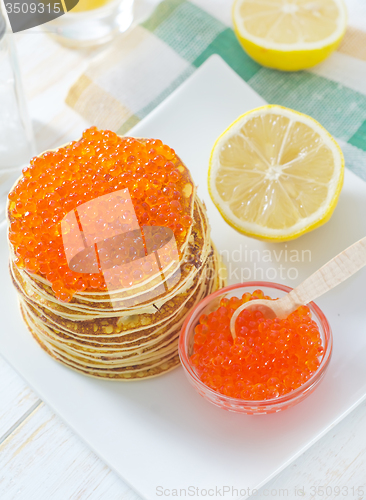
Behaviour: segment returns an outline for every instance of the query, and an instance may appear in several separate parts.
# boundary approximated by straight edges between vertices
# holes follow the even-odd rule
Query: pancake
[[[55,359],[71,368],[93,377],[117,380],[130,380],[154,377],[171,370],[180,364],[177,352],[179,333],[186,314],[177,322],[167,328],[168,334],[166,338],[160,333],[158,346],[148,347],[144,346],[127,351],[120,346],[118,350],[114,344],[112,349],[103,348],[91,349],[87,351],[83,348],[72,346],[67,342],[57,342],[57,329],[50,330],[42,321],[38,321],[29,311],[25,303],[21,301],[21,310],[28,327],[39,344]],[[201,285],[193,298],[194,304],[199,302],[206,295],[225,285],[225,278],[221,277],[223,268],[220,258],[215,251],[210,260],[212,264],[210,276]],[[210,279],[213,273],[217,279]]]
[[[100,132],[90,129],[80,140],[36,159],[10,192],[7,212],[9,225],[10,271],[13,283],[18,293],[21,313],[30,332],[41,347],[56,360],[77,371],[93,377],[115,380],[135,380],[154,377],[170,370],[179,364],[178,339],[181,327],[189,311],[206,296],[226,284],[225,268],[210,238],[210,229],[205,206],[198,197],[190,173],[178,156],[159,141],[140,139],[119,138],[110,132]],[[62,186],[79,187],[64,164],[69,157],[77,171],[85,161],[81,156],[87,151],[86,171],[96,169],[90,161],[90,150],[95,154],[106,139],[108,147],[120,155],[118,161],[94,155],[96,164],[106,161],[95,173],[96,185],[103,186],[105,179],[116,184],[116,191],[110,191],[81,203]],[[164,153],[170,162],[167,172],[173,172],[171,181],[158,191],[147,188],[146,194],[139,187],[141,166],[143,155],[153,155],[147,146],[156,148],[159,154],[152,161],[160,173]],[[38,183],[28,181],[34,173],[38,180],[45,178],[43,189],[48,193],[38,202],[39,194],[31,194],[25,202],[17,202],[22,184],[38,189]],[[134,172],[135,185],[133,206],[130,189],[119,188],[117,165],[122,177]],[[173,222],[170,227],[143,222],[154,217],[169,221],[162,210],[164,206],[178,211],[171,214]],[[73,283],[82,278],[86,284],[68,292],[63,276]],[[66,184],[54,181],[53,169],[66,172]],[[49,253],[44,250],[47,243],[62,240],[63,244],[58,253],[51,247]],[[57,196],[64,196],[62,206],[47,182],[56,182]],[[55,223],[49,222],[51,213],[45,211],[46,205],[57,211]],[[29,250],[21,244],[24,231],[29,235]],[[84,140],[95,135],[102,139],[95,145]],[[171,203],[155,196],[154,192],[170,197]],[[161,184],[164,173],[156,181],[153,173],[150,182]],[[139,148],[135,156],[130,154],[133,145]],[[50,228],[45,234],[40,219]],[[53,268],[59,273],[59,278],[51,277]],[[59,264],[52,260],[52,254],[59,258]],[[153,216],[154,203],[160,203]],[[29,229],[22,229],[28,219]],[[47,163],[48,170],[39,169]],[[97,179],[103,169],[104,177]],[[142,210],[150,210],[149,217]],[[43,261],[49,262],[46,267],[42,266]],[[150,163],[145,163],[148,172]]]
[[[208,221],[201,203],[197,198],[196,203],[197,207],[195,221],[190,238],[190,243],[183,256],[180,268],[180,277],[174,289],[168,293],[164,292],[161,297],[156,297],[152,300],[143,300],[146,296],[145,292],[141,292],[139,305],[115,310],[112,304],[113,296],[103,293],[93,294],[84,292],[75,294],[72,301],[66,305],[60,302],[54,295],[50,286],[38,276],[32,275],[25,270],[20,270],[13,264],[11,268],[12,277],[18,290],[22,290],[32,300],[57,314],[61,317],[68,317],[74,321],[84,320],[87,315],[92,319],[100,317],[120,316],[130,316],[132,311],[136,310],[140,315],[144,313],[153,313],[177,293],[178,288],[181,292],[191,283],[202,264],[206,259],[211,249],[210,244]]]

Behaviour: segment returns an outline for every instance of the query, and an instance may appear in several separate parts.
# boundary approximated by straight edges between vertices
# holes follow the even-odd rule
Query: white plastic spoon
[[[277,300],[256,299],[249,301],[242,305],[236,310],[231,319],[230,326],[231,333],[234,340],[236,337],[235,325],[238,317],[242,311],[248,308],[262,311],[265,316],[269,318],[273,318],[277,317],[283,319],[296,310],[300,305],[306,305],[335,287],[357,272],[366,265],[366,236],[336,256],[289,293]]]

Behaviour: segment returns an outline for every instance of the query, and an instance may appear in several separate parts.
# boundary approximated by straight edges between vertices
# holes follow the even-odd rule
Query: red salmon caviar
[[[275,398],[290,392],[299,387],[309,379],[318,368],[324,350],[319,329],[316,322],[312,320],[310,309],[303,305],[285,319],[265,319],[261,312],[245,310],[238,316],[236,323],[236,338],[234,342],[230,330],[230,320],[235,310],[245,302],[259,298],[271,299],[257,289],[253,294],[245,293],[241,299],[235,297],[221,299],[219,308],[208,315],[201,316],[195,331],[193,353],[190,360],[202,382],[214,390],[227,396],[247,400],[263,400]]]
[[[193,221],[190,215],[190,200],[182,195],[185,186],[191,181],[187,170],[171,148],[165,145],[159,140],[140,140],[129,137],[120,137],[110,131],[100,131],[93,127],[84,132],[82,138],[54,151],[47,152],[31,161],[29,166],[23,170],[23,176],[9,195],[9,214],[10,218],[9,239],[14,248],[16,265],[45,278],[50,282],[56,297],[65,302],[69,302],[76,291],[105,291],[106,285],[101,274],[78,273],[69,269],[64,250],[61,229],[61,222],[65,215],[77,207],[98,197],[119,190],[128,188],[140,226],[168,226],[174,233],[179,247]]]

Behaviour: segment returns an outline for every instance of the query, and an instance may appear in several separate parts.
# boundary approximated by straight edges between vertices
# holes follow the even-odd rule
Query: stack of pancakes
[[[52,357],[73,369],[88,375],[101,378],[127,380],[149,378],[171,370],[179,364],[178,347],[178,338],[182,324],[189,311],[206,296],[225,285],[225,271],[220,258],[210,238],[210,230],[205,208],[192,188],[190,192],[193,223],[177,253],[177,262],[157,277],[152,278],[129,289],[109,289],[105,291],[91,291],[77,292],[69,303],[61,302],[55,295],[49,282],[42,275],[31,273],[15,264],[16,255],[10,242],[10,268],[13,282],[18,292],[22,315],[29,329],[36,340]],[[8,209],[9,222],[13,222],[11,213]]]

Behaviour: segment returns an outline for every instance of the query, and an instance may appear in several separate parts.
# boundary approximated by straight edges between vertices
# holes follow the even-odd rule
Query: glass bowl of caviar
[[[231,318],[240,305],[248,301],[262,298],[276,300],[291,291],[290,287],[280,284],[265,282],[247,282],[226,287],[207,297],[192,309],[183,325],[179,341],[179,352],[181,361],[188,379],[200,395],[215,405],[230,411],[251,414],[264,414],[282,411],[300,402],[313,392],[323,378],[331,358],[333,341],[331,328],[324,314],[314,302],[300,307],[286,319],[267,319],[261,311],[243,310],[236,319],[234,336],[230,328]]]

